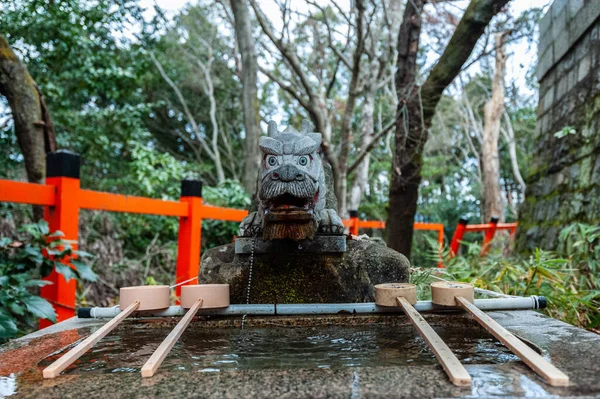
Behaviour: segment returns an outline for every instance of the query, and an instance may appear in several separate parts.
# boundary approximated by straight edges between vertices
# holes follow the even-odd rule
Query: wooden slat
[[[14,181],[0,179],[0,202],[22,203],[25,204],[49,206],[54,206],[56,202],[55,187],[52,185],[48,185]]]
[[[122,322],[122,321],[139,307],[140,303],[139,301],[135,301],[124,310],[94,333],[53,363],[43,370],[43,378],[54,378],[91,348],[94,345],[109,333]]]
[[[493,319],[475,306],[463,297],[456,297],[457,303],[473,316],[483,327],[507,347],[552,386],[568,386],[569,381],[569,377],[562,372],[523,342],[503,327]]]
[[[439,361],[450,380],[454,385],[461,386],[471,386],[471,376],[445,343],[433,329],[405,298],[399,297],[396,299],[415,328],[426,342]]]
[[[381,229],[385,229],[386,224],[382,221],[372,220],[373,221],[365,220],[359,220],[358,223],[358,227],[361,228]]]
[[[198,299],[183,317],[173,330],[169,334],[148,360],[141,369],[142,377],[152,377],[158,369],[159,367],[183,333],[197,312],[201,307],[203,303],[203,299]]]
[[[240,222],[248,215],[248,211],[240,209],[226,208],[208,205],[203,205],[201,215],[202,213],[202,218],[207,219],[219,220],[228,221]]]
[[[150,214],[166,216],[188,216],[189,212],[189,207],[187,203],[175,201],[166,201],[157,199],[109,193],[81,189],[79,203],[81,208],[119,212],[123,212],[143,214]]]
[[[443,224],[435,223],[423,223],[417,222],[415,223],[414,224],[414,229],[416,230],[435,231],[439,231],[444,229],[444,225]]]

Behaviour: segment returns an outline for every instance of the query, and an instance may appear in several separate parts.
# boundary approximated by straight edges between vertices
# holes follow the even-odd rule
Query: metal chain
[[[251,252],[249,268],[249,272],[247,289],[246,302],[248,304],[250,304],[250,296],[252,279],[253,267],[255,253],[255,249],[257,237],[257,233],[255,233],[252,242],[251,248]],[[248,314],[244,314],[242,317],[242,329],[244,329],[245,320]]]

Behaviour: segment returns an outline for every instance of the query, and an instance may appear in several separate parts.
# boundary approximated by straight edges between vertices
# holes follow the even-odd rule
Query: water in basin
[[[379,367],[438,364],[433,354],[410,325],[369,324],[365,325],[302,327],[285,327],[279,326],[240,328],[204,328],[198,325],[189,327],[161,366],[161,370],[209,373],[232,370],[371,367]],[[170,331],[167,327],[134,329],[126,325],[120,327],[97,344],[68,369],[64,373],[116,373],[139,372],[141,367]],[[463,364],[496,364],[519,360],[481,328],[450,326],[433,326]],[[65,353],[66,349],[42,360],[39,367],[45,367]]]

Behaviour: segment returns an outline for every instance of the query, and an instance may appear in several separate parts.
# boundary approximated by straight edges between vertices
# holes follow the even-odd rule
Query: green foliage
[[[571,126],[567,126],[562,129],[561,130],[554,133],[554,137],[559,138],[559,139],[565,137],[569,135],[574,135],[577,133],[575,128]]]
[[[0,343],[6,340],[33,329],[40,317],[56,322],[56,315],[50,303],[37,295],[37,290],[50,282],[40,279],[49,275],[53,269],[64,276],[67,281],[71,279],[95,281],[97,276],[87,264],[78,259],[69,260],[77,269],[73,269],[68,266],[64,262],[74,256],[83,258],[92,256],[82,251],[75,251],[60,239],[62,232],[56,232],[50,233],[46,222],[23,225],[19,230],[19,238],[14,240],[8,237],[0,237]]]
[[[205,187],[203,191],[203,201],[208,204],[219,206],[243,209],[249,209],[251,201],[249,196],[239,182],[234,180],[226,180],[214,187]],[[202,248],[203,250],[211,248],[215,246],[230,243],[234,235],[238,234],[239,222],[227,222],[212,220],[203,220]]]
[[[597,281],[600,249],[600,227],[580,224],[576,224],[563,229],[560,236],[561,253],[555,253],[537,249],[530,257],[506,256],[502,250],[493,250],[485,257],[480,256],[481,247],[476,243],[465,243],[462,256],[451,257],[447,249],[442,253],[446,269],[439,274],[436,269],[418,269],[412,279],[421,284],[421,289],[425,292],[424,286],[435,279],[436,273],[439,278],[473,283],[476,287],[510,295],[520,296],[537,295],[545,296],[549,303],[545,313],[551,316],[584,328],[596,328],[600,323],[600,292]],[[437,251],[431,251],[430,257],[437,260],[439,255]]]

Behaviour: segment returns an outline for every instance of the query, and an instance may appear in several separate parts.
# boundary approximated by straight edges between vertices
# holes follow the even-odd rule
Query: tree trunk
[[[243,112],[245,129],[246,135],[244,145],[244,152],[245,156],[244,167],[243,184],[247,192],[251,195],[256,194],[258,171],[260,167],[261,158],[258,143],[260,135],[260,128],[259,126],[260,118],[258,110],[259,106],[259,102],[257,92],[257,78],[258,68],[248,8],[245,0],[230,0],[231,5],[234,17],[236,37],[242,61],[242,72],[241,77],[243,86],[242,93]]]
[[[18,58],[12,50],[4,37],[0,35],[0,94],[6,97],[12,112],[15,134],[24,159],[28,182],[43,183],[45,179],[45,164],[46,152],[56,150],[56,145],[51,118],[40,93],[33,79],[30,75],[26,67]],[[37,221],[43,216],[40,207],[34,207],[34,217]]]
[[[374,126],[375,88],[365,86],[364,91],[365,92],[361,112],[361,130],[362,138],[359,152],[365,149],[374,138]],[[370,161],[370,152],[368,152],[360,163],[356,169],[356,175],[350,193],[348,205],[348,210],[358,210],[366,186],[368,181],[368,176]]]
[[[503,40],[505,33],[497,33],[495,40],[496,49],[495,66],[495,70],[492,85],[492,92],[490,100],[484,105],[484,125],[482,145],[482,153],[481,157],[483,176],[483,190],[485,222],[489,221],[493,217],[497,217],[503,220],[503,207],[500,180],[500,164],[498,148],[498,144],[500,133],[500,124],[504,109],[505,95],[504,78],[506,62],[506,56],[503,45]]]
[[[392,173],[387,227],[388,231],[388,246],[410,257],[421,174],[423,150],[436,106],[444,91],[459,73],[491,19],[510,0],[472,0],[452,36],[448,45],[421,88],[416,87],[416,56],[418,51],[421,26],[421,15],[425,0],[412,0],[407,3],[399,33],[396,84],[398,99],[398,113],[395,137],[395,151],[392,164]]]
[[[361,58],[364,51],[363,26],[363,17],[365,9],[364,0],[355,0],[355,6],[357,11],[356,16],[356,30],[357,44],[353,54],[352,60],[351,77],[349,84],[347,101],[341,124],[341,138],[339,160],[339,169],[337,179],[335,182],[336,195],[338,200],[338,214],[343,218],[348,217],[347,208],[347,178],[348,158],[352,136],[351,138],[352,122],[358,94],[357,90],[361,69]]]

